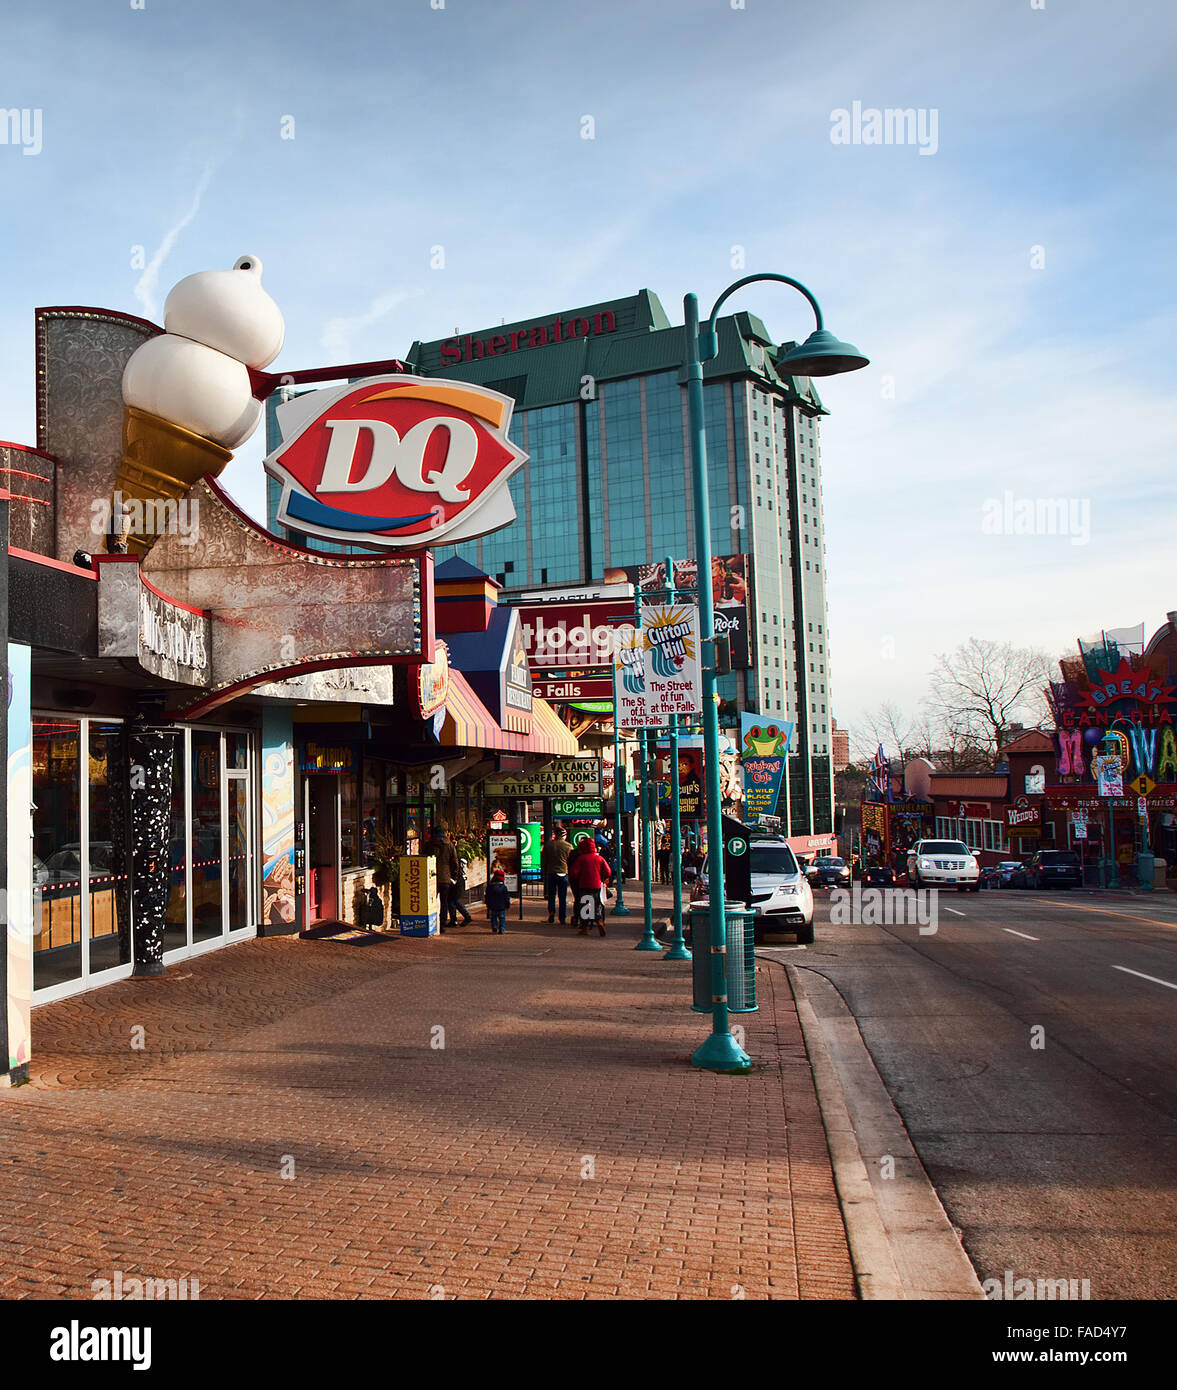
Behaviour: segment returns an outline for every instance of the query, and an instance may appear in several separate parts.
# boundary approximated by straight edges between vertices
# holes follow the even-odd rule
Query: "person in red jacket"
[[[611,876],[608,864],[596,849],[591,840],[587,839],[581,842],[586,847],[569,861],[569,876],[576,895],[576,908],[579,921],[579,934],[589,935],[589,923],[595,922],[602,937],[606,935],[604,920],[604,888]]]

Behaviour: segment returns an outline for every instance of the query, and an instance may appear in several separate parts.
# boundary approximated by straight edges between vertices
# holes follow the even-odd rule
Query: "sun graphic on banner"
[[[651,618],[642,630],[646,649],[652,653],[652,663],[655,673],[662,678],[680,674],[687,660],[695,660],[694,624],[692,611],[686,608],[667,607]]]

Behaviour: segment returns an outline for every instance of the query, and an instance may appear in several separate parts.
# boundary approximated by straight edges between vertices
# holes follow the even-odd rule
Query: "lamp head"
[[[803,343],[786,352],[782,349],[776,361],[777,368],[786,374],[795,376],[824,377],[860,369],[869,364],[869,360],[854,346],[838,339],[826,329],[817,329]]]

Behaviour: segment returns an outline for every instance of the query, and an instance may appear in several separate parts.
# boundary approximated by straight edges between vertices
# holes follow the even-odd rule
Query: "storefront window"
[[[192,762],[191,769],[193,942],[200,942],[222,935],[224,927],[222,900],[222,835],[220,735],[218,731],[194,730],[192,734]]]
[[[83,970],[82,953],[81,850],[79,775],[80,723],[60,718],[34,719],[32,727],[33,798],[33,870],[35,899],[34,988],[41,989],[81,978]]]
[[[359,866],[360,836],[357,789],[357,774],[353,772],[342,774],[340,778],[341,867],[345,870]]]
[[[250,848],[249,801],[247,780],[243,777],[231,777],[228,782],[229,930],[235,930],[249,926],[250,861]]]
[[[249,740],[247,734],[229,731],[225,735],[225,756],[227,769],[244,770],[248,767],[248,752]]]
[[[117,806],[114,801],[119,792],[119,770],[125,761],[122,725],[88,723],[89,786],[89,865],[88,869],[90,928],[89,973],[131,961],[129,874],[126,818],[129,813],[129,798]],[[120,907],[123,930],[120,934]]]
[[[171,813],[169,842],[170,890],[165,916],[165,951],[187,946],[187,861],[186,760],[184,754],[184,742],[182,738],[178,742],[177,753],[173,760]]]
[[[363,812],[361,851],[363,865],[371,865],[374,861],[375,838],[378,831],[387,830],[389,819],[382,792],[386,778],[384,761],[365,758],[363,768],[362,808]]]

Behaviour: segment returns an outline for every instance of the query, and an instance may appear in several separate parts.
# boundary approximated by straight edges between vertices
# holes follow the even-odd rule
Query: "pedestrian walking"
[[[658,843],[657,856],[658,881],[662,884],[670,884],[671,837],[668,828],[663,833]]]
[[[504,934],[506,917],[510,902],[510,894],[505,882],[503,871],[495,870],[486,891],[486,901],[487,913],[493,934]]]
[[[601,937],[606,935],[604,920],[604,890],[611,878],[609,866],[589,838],[581,842],[586,847],[570,860],[569,869],[575,895],[574,899],[579,934],[588,935],[591,923],[595,923]]]
[[[448,927],[454,925],[456,917],[452,896],[461,871],[457,854],[447,835],[444,825],[438,825],[423,846],[422,854],[435,856],[437,883],[441,907],[441,920],[440,931],[444,934]]]
[[[562,827],[557,827],[544,847],[541,857],[541,869],[544,875],[549,914],[548,922],[554,924],[558,907],[560,924],[565,924],[567,916],[567,898],[569,886],[569,862],[571,850]]]
[[[451,902],[451,919],[449,925],[457,926],[457,915],[460,914],[463,920],[461,925],[470,925],[472,918],[465,901],[467,894],[467,871],[468,867],[466,859],[458,856],[458,874],[452,887]]]

